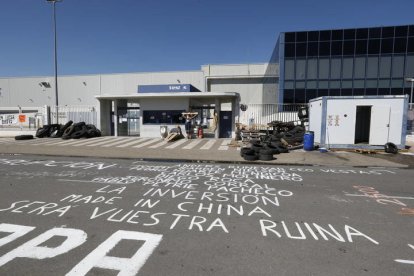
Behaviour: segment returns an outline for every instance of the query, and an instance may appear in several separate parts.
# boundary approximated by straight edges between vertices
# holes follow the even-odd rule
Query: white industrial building
[[[234,65],[205,65],[196,71],[132,73],[62,76],[58,76],[58,123],[64,123],[71,119],[84,121],[96,124],[105,135],[140,135],[144,137],[159,137],[160,125],[174,126],[179,123],[174,116],[179,112],[191,110],[199,113],[197,120],[200,124],[209,125],[215,113],[218,117],[218,125],[214,133],[214,137],[230,137],[234,134],[236,122],[247,123],[251,116],[240,114],[239,104],[276,104],[278,97],[278,70],[273,65],[272,74],[269,73],[267,64],[238,64]],[[0,78],[0,108],[2,116],[0,127],[10,126],[14,124],[28,126],[37,126],[41,124],[56,122],[56,111],[55,82],[53,76],[35,77]],[[19,114],[27,114],[28,120],[21,122],[6,114]],[[145,93],[139,93],[140,87],[146,88]]]

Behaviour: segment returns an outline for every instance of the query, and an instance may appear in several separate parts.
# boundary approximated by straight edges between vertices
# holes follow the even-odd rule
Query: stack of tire
[[[289,145],[302,144],[305,132],[305,131],[304,127],[300,126],[296,126],[289,130],[290,131],[280,133],[277,137],[281,138],[286,141]]]
[[[52,138],[73,139],[85,138],[100,137],[101,133],[99,129],[97,129],[94,125],[83,122],[73,123],[73,121],[69,121],[64,125],[57,124],[45,125],[41,128],[38,129],[36,133],[36,137],[41,138],[48,137]]]
[[[287,153],[288,149],[282,143],[279,138],[272,136],[271,141],[263,142],[259,140],[254,140],[250,141],[250,146],[242,147],[240,150],[240,154],[243,159],[249,161],[254,161],[258,160],[265,161],[270,161],[275,159],[274,155],[282,153]]]

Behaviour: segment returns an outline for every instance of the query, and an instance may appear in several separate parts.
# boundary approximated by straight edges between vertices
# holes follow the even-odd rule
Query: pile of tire
[[[283,144],[280,140],[280,138],[272,137],[272,140],[267,142],[262,142],[259,140],[250,140],[250,146],[245,146],[240,149],[240,154],[243,159],[249,161],[254,161],[258,160],[265,161],[269,161],[277,159],[273,156],[282,153],[287,153],[288,150]]]
[[[282,139],[284,140],[290,145],[302,144],[303,142],[305,132],[305,128],[301,126],[294,126],[293,128],[286,132],[279,133],[277,136],[277,137]]]
[[[73,123],[73,121],[68,121],[65,125],[57,124],[45,125],[37,130],[36,135],[37,138],[43,138],[48,137],[52,138],[73,139],[85,138],[100,137],[101,133],[99,129],[97,129],[94,125],[83,122]]]

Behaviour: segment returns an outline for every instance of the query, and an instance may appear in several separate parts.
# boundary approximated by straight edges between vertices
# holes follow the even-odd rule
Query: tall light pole
[[[406,82],[411,82],[411,86],[410,101],[410,109],[414,109],[413,104],[413,90],[414,82],[414,78],[406,78],[406,80],[405,78]]]
[[[61,2],[61,0],[45,0],[49,3],[53,3],[53,17],[54,37],[54,60],[55,88],[55,97],[56,119],[56,123],[57,125],[59,120],[58,107],[59,103],[58,98],[58,83],[57,72],[58,68],[57,63],[58,65],[57,58],[57,37],[56,18],[56,4],[57,2]]]

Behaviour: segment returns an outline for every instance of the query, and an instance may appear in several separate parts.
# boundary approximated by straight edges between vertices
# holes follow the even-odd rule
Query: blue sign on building
[[[138,85],[138,93],[162,93],[181,92],[198,92],[200,91],[190,84],[168,84],[164,85]]]

